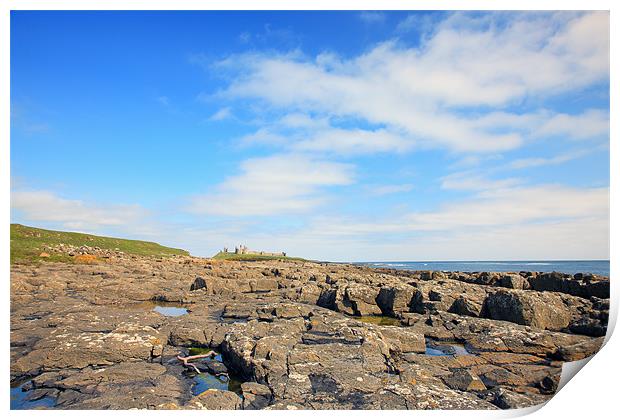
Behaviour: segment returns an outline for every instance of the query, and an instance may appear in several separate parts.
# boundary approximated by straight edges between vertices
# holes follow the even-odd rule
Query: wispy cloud
[[[25,133],[30,135],[37,134],[41,134],[50,132],[51,128],[49,124],[45,123],[24,123],[20,125],[20,127]]]
[[[479,191],[474,197],[442,204],[433,210],[406,213],[399,216],[389,215],[376,215],[370,219],[349,216],[333,217],[318,216],[300,230],[266,237],[249,233],[251,240],[262,244],[277,243],[284,249],[311,249],[318,258],[348,260],[355,254],[354,260],[374,261],[378,259],[401,260],[421,260],[480,259],[482,254],[485,258],[494,260],[609,258],[609,188],[574,188],[556,185],[542,185],[533,187],[518,187],[494,190]]]
[[[236,56],[219,64],[239,74],[219,96],[226,98],[255,98],[276,109],[293,110],[341,118],[361,119],[369,124],[381,125],[390,132],[403,133],[425,147],[438,147],[460,152],[484,153],[511,150],[523,144],[527,136],[535,137],[556,135],[574,131],[561,129],[565,124],[574,128],[585,122],[587,129],[575,130],[580,138],[604,133],[605,115],[601,110],[593,110],[583,116],[527,114],[514,114],[507,111],[480,114],[480,107],[506,108],[515,101],[528,97],[575,90],[608,77],[609,65],[608,13],[603,12],[554,16],[536,15],[527,19],[520,15],[499,25],[487,24],[493,16],[485,16],[485,23],[463,25],[463,17],[446,19],[437,26],[438,30],[418,48],[404,48],[393,42],[386,42],[357,57],[346,59],[330,54],[328,61],[322,54],[312,59],[298,55],[251,54]],[[514,121],[531,121],[529,133],[519,127]],[[338,141],[332,141],[334,149],[339,147]]]
[[[80,200],[62,198],[51,191],[37,190],[33,191],[12,191],[11,196],[11,205],[12,209],[21,213],[25,219],[32,221],[54,222],[65,228],[72,229],[97,229],[102,227],[119,226],[127,226],[143,219],[148,213],[145,209],[137,205],[102,205],[90,204]]]
[[[489,113],[476,120],[476,125],[482,129],[490,129],[505,128],[517,131],[522,135],[534,139],[554,137],[560,137],[571,140],[594,140],[609,137],[609,114],[606,110],[592,109],[587,109],[579,113],[570,114],[553,112],[545,109],[541,109],[522,114],[513,114],[499,111]]]
[[[453,173],[442,178],[441,183],[441,188],[449,190],[469,190],[474,191],[503,189],[513,187],[522,183],[522,180],[517,178],[491,179],[481,174],[468,171]]]
[[[481,192],[473,199],[462,202],[447,204],[438,211],[408,215],[411,228],[423,230],[444,230],[494,226],[505,226],[566,219],[583,218],[608,218],[609,212],[609,188],[573,188],[556,185],[546,186],[503,188]]]
[[[415,146],[415,142],[405,134],[383,128],[375,129],[363,129],[355,127],[342,128],[333,126],[328,117],[314,118],[302,113],[291,113],[260,128],[255,132],[244,136],[240,139],[242,143],[249,145],[256,144],[281,146],[295,152],[314,152],[333,153],[347,156],[378,153],[383,152],[404,152],[410,150]]]
[[[42,121],[36,114],[40,112],[34,111],[38,108],[28,101],[24,103],[18,103],[20,104],[11,103],[10,115],[11,123],[11,127],[20,131],[29,136],[48,133],[52,131],[51,125],[47,122]]]
[[[323,204],[326,199],[322,189],[326,187],[349,185],[353,180],[353,169],[350,165],[319,160],[303,155],[275,155],[270,157],[250,159],[242,162],[239,175],[230,177],[215,188],[214,192],[193,197],[187,209],[191,213],[224,216],[263,216],[304,212]]]
[[[240,44],[248,46],[259,47],[267,46],[270,48],[277,48],[281,47],[288,48],[296,48],[300,42],[301,38],[299,34],[287,27],[283,27],[272,23],[264,23],[261,29],[257,30],[245,30],[237,35],[237,39]]]
[[[430,33],[433,29],[436,22],[436,18],[428,14],[421,14],[418,13],[414,14],[410,14],[404,19],[399,22],[396,27],[396,33],[400,34],[407,33],[412,31],[416,31],[422,35],[426,35]]]
[[[233,115],[230,107],[223,107],[217,111],[209,117],[209,120],[214,121],[220,121],[228,119],[232,117]]]
[[[373,24],[384,23],[386,19],[385,13],[380,11],[363,11],[358,14],[359,19],[368,24]]]
[[[408,213],[395,220],[375,220],[368,222],[338,220],[334,223],[328,223],[325,219],[318,225],[314,229],[327,235],[358,235],[415,232],[443,232],[454,233],[476,229],[494,229],[509,226],[527,225],[551,220],[558,222],[563,220],[592,219],[609,220],[609,188],[573,188],[555,185],[541,185],[543,186],[506,188],[482,191],[472,198],[444,204],[433,211]]]
[[[539,126],[535,130],[534,134],[539,137],[561,135],[576,140],[585,140],[603,136],[607,137],[609,134],[609,113],[606,111],[592,109],[578,115],[560,114],[552,115]]]
[[[519,159],[510,162],[508,166],[513,169],[521,169],[542,166],[547,166],[556,165],[571,161],[587,155],[593,151],[590,149],[585,149],[572,152],[560,154],[552,157],[534,157]]]
[[[413,184],[391,184],[387,185],[372,185],[367,188],[371,195],[378,196],[382,196],[386,195],[404,193],[409,192],[413,190],[414,186]]]

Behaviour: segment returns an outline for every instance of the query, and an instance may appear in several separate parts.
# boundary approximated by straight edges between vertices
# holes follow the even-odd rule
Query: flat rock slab
[[[555,391],[562,363],[589,357],[601,347],[609,310],[608,279],[596,276],[535,273],[469,273],[411,272],[346,265],[275,261],[255,262],[214,261],[189,257],[155,258],[116,255],[88,265],[45,262],[37,266],[14,265],[11,270],[11,378],[28,392],[28,398],[52,398],[57,408],[70,409],[489,409],[528,407],[548,400]],[[193,396],[191,368],[185,366],[175,357],[189,352],[216,350],[218,357],[195,362],[204,374],[231,376],[229,389],[211,389]],[[157,304],[177,306],[186,310],[177,317],[169,317],[152,310]],[[459,351],[429,352],[429,343],[440,349],[458,346]],[[395,322],[374,322],[379,316]]]

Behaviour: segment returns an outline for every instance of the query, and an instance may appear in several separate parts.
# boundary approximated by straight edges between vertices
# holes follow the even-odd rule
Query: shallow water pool
[[[425,354],[429,356],[458,356],[473,355],[465,347],[465,346],[459,343],[447,342],[435,342],[427,341]]]
[[[10,395],[10,410],[17,410],[45,409],[54,407],[57,399],[47,396],[34,400],[32,400],[34,390],[23,391],[22,387],[26,382],[18,384],[11,384]]]
[[[374,315],[376,316],[356,316],[352,318],[362,322],[376,325],[385,326],[402,326],[401,322],[399,319],[387,316],[380,316]]]
[[[242,381],[233,378],[222,376],[218,377],[207,372],[194,376],[194,384],[192,387],[192,395],[198,395],[210,389],[226,390],[234,392],[241,396],[241,387]]]
[[[227,375],[216,376],[208,372],[203,372],[192,377],[194,383],[191,390],[193,395],[198,395],[210,389],[226,390],[234,392],[241,396],[241,384],[244,382],[232,372],[229,371]],[[189,355],[208,354],[212,349],[205,347],[189,347]],[[217,352],[216,356],[209,358],[223,363],[223,358],[221,354]]]
[[[241,396],[241,385],[243,381],[233,373],[229,371],[227,375],[214,375],[208,372],[203,372],[192,377],[194,383],[192,386],[192,395],[199,395],[210,389],[219,389],[225,391],[231,391]],[[205,347],[190,347],[189,352],[190,356],[209,353],[212,349]],[[224,363],[220,352],[215,355],[211,359]]]
[[[188,309],[182,307],[172,306],[166,306],[156,305],[153,309],[154,311],[159,313],[165,316],[172,317],[176,317],[180,316],[185,315],[188,313]]]
[[[170,317],[176,317],[188,314],[189,310],[181,305],[183,304],[179,302],[153,301],[141,301],[141,302],[123,306],[127,309],[147,311],[154,311],[162,315]]]

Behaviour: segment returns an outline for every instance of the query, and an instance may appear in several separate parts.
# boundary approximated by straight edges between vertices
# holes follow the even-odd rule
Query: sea
[[[478,272],[513,272],[526,271],[549,272],[555,271],[569,274],[582,273],[588,273],[609,276],[610,268],[610,260],[562,260],[560,261],[431,261],[395,261],[383,262],[379,261],[371,262],[356,262],[355,264],[377,267],[390,268],[402,270],[422,270],[445,271]]]

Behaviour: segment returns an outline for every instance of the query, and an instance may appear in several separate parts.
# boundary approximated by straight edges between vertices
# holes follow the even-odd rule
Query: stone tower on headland
[[[234,253],[236,254],[245,255],[250,254],[254,255],[273,256],[286,256],[286,252],[276,252],[256,251],[248,249],[248,247],[244,245],[239,245],[235,247]],[[228,252],[228,248],[224,247],[224,252]]]

